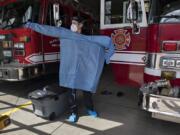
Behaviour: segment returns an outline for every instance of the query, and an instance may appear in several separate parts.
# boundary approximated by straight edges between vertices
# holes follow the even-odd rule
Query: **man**
[[[68,121],[72,122],[76,122],[78,118],[78,108],[76,96],[76,91],[77,90],[74,89],[70,90],[69,104],[70,104],[71,115],[69,117]],[[88,91],[83,91],[83,95],[85,106],[86,106],[87,112],[90,116],[97,117],[97,113],[94,109],[92,98],[92,93]],[[72,18],[71,31],[79,33],[82,33],[82,31],[84,20],[80,17],[74,17]]]
[[[92,93],[96,92],[97,87],[102,71],[104,64],[105,59],[108,64],[110,59],[114,52],[114,46],[110,37],[104,36],[88,36],[80,34],[82,31],[83,26],[83,22],[79,17],[74,17],[72,21],[71,31],[62,27],[55,27],[46,25],[42,25],[34,23],[28,23],[24,27],[29,28],[35,31],[52,37],[56,37],[60,39],[61,44],[60,45],[60,60],[59,81],[59,85],[63,87],[69,88],[71,93],[69,98],[70,104],[71,114],[68,119],[71,122],[76,122],[78,119],[77,109],[76,94],[76,89],[83,91],[84,97],[84,101],[87,108],[87,113],[93,117],[97,117],[97,113],[94,110],[92,99]]]

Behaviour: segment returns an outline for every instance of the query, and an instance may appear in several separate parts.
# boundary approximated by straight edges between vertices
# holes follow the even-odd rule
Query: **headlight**
[[[171,59],[163,59],[162,62],[162,66],[165,67],[175,67],[175,60]]]
[[[19,49],[24,49],[24,43],[15,43],[14,46],[14,48]]]
[[[6,57],[12,57],[12,52],[9,50],[5,50],[7,51],[3,51],[3,55]]]

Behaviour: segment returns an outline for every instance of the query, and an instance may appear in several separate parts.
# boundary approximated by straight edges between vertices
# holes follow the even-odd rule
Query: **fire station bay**
[[[3,135],[180,135],[180,0],[0,0],[0,134]]]

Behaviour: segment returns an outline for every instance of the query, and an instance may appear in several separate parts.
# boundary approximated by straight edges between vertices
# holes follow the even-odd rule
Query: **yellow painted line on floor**
[[[30,101],[26,103],[18,106],[13,109],[3,113],[4,114],[0,114],[3,116],[5,115],[10,116],[11,114],[16,112],[21,109],[26,107],[27,106],[31,105],[33,103]]]

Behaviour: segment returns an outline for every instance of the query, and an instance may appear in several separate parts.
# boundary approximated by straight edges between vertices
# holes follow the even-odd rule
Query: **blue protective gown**
[[[55,27],[46,25],[42,25],[34,23],[28,23],[24,26],[27,28],[30,28],[35,31],[40,33],[46,35],[59,38],[61,43],[60,48],[60,63],[59,82],[60,86],[61,86],[74,89],[78,89],[88,91],[95,93],[103,68],[105,59],[107,64],[108,62],[109,64],[110,58],[114,52],[114,46],[111,41],[110,37],[104,36],[88,36],[73,32],[65,28],[61,27]]]

